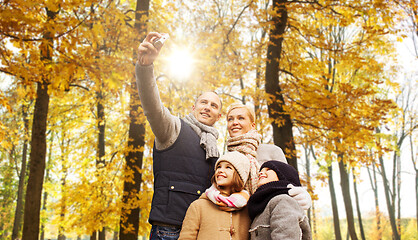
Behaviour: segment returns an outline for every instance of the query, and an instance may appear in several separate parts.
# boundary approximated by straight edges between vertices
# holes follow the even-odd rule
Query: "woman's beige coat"
[[[193,239],[202,240],[248,240],[249,236],[250,219],[248,215],[248,212],[246,207],[238,211],[229,212],[220,210],[218,206],[213,203],[203,194],[200,198],[192,203],[188,209],[183,223],[180,235],[179,240]]]

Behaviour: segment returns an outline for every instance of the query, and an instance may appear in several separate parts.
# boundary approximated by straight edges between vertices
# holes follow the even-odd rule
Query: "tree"
[[[418,58],[418,3],[415,1],[409,1],[399,0],[395,1],[399,6],[406,14],[405,19],[405,34],[409,35],[412,43],[411,54],[417,58]],[[417,162],[416,158],[414,154],[413,141],[413,133],[416,129],[416,122],[414,121],[416,113],[412,110],[414,103],[416,99],[416,95],[411,96],[410,88],[408,88],[406,96],[406,100],[412,100],[411,103],[406,103],[403,108],[402,115],[408,115],[409,128],[406,125],[406,134],[409,135],[411,156],[411,160],[413,164],[415,171],[416,186],[415,187],[416,195],[418,196],[418,171]],[[416,210],[417,222],[418,220],[418,197],[416,199]],[[413,72],[411,77],[416,76],[417,72]],[[399,207],[400,209],[400,203],[398,203]],[[408,123],[404,124],[408,125]],[[418,231],[418,225],[417,228]]]
[[[33,119],[32,130],[29,177],[25,201],[24,221],[22,239],[38,239],[39,233],[39,221],[41,201],[42,186],[43,182],[45,166],[46,150],[46,130],[49,100],[48,88],[48,84],[50,81],[48,76],[42,76],[40,80],[37,84],[37,97],[35,101],[34,115]],[[43,35],[43,41],[41,44],[41,59],[47,63],[52,61],[52,48],[53,44],[52,33],[47,30]],[[57,12],[46,9],[47,23],[51,23],[57,15]]]
[[[265,81],[265,90],[269,97],[268,104],[269,114],[270,118],[275,119],[272,123],[273,131],[274,143],[283,149],[289,163],[297,169],[296,152],[292,129],[293,126],[290,115],[285,110],[285,104],[279,79],[280,63],[284,38],[283,36],[287,26],[288,12],[286,4],[288,0],[273,0],[273,12],[271,21],[272,23],[269,34],[269,42],[267,52],[266,72]]]
[[[120,229],[119,238],[129,240],[137,239],[139,230],[140,214],[140,207],[137,200],[138,194],[141,190],[142,178],[141,170],[143,163],[143,150],[145,143],[145,118],[140,107],[140,102],[136,83],[135,76],[132,76],[130,82],[130,112],[129,117],[130,119],[127,152],[125,159],[125,174],[130,176],[124,182],[124,188],[122,202],[122,210],[120,218]],[[149,0],[137,0],[136,4],[134,30],[137,34],[136,39],[140,39],[145,37],[147,27],[145,19],[148,17],[149,11]],[[134,48],[133,53],[134,57],[136,54],[136,48]],[[132,204],[133,200],[137,204]]]
[[[378,126],[380,120],[385,118],[389,111],[381,112],[385,107],[394,108],[393,103],[389,100],[377,97],[380,90],[369,86],[377,86],[382,82],[374,80],[379,78],[390,84],[387,76],[381,76],[378,69],[382,69],[383,64],[372,57],[382,50],[392,51],[390,46],[381,43],[386,34],[386,27],[392,25],[392,21],[375,23],[378,27],[372,30],[368,27],[372,22],[368,15],[364,15],[364,10],[375,3],[371,1],[367,3],[355,4],[351,2],[323,5],[319,3],[305,4],[305,8],[301,8],[301,3],[288,6],[289,22],[290,29],[285,34],[282,62],[280,70],[282,74],[281,86],[287,109],[295,126],[301,126],[306,134],[301,140],[309,142],[315,142],[317,147],[323,145],[324,152],[339,162],[339,167],[342,178],[342,189],[351,238],[356,238],[349,186],[344,184],[348,179],[349,171],[359,163],[369,161],[364,157],[353,159],[352,156],[364,156],[362,151],[352,149],[360,149],[369,142],[373,142],[373,127]],[[303,16],[304,21],[296,21],[296,16]],[[358,63],[363,61],[368,62],[368,67]],[[304,59],[304,64],[300,64],[299,59]],[[366,46],[374,46],[369,51]],[[373,108],[363,108],[372,104]],[[322,10],[313,14],[317,8]],[[325,162],[325,166],[329,166],[329,162]],[[377,5],[379,9],[383,6]]]
[[[373,164],[367,168],[371,187],[373,191],[375,203],[375,212],[376,218],[375,216],[376,222],[376,230],[378,239],[382,239],[382,234],[381,219],[381,215],[379,203],[378,193],[377,174],[376,166],[377,165]],[[372,170],[369,169],[372,168]]]
[[[24,139],[22,152],[21,169],[19,176],[18,194],[16,203],[15,216],[13,225],[12,240],[18,239],[20,233],[22,216],[23,214],[23,200],[24,196],[23,195],[25,188],[25,184],[27,165],[26,167],[27,161],[27,155],[28,141],[26,136],[28,133],[29,126],[28,111],[28,104],[22,104],[22,116],[24,124],[24,131],[25,135]]]
[[[39,229],[40,198],[45,167],[45,141],[50,93],[56,94],[61,91],[66,92],[72,87],[89,88],[83,84],[88,84],[85,80],[86,76],[113,76],[109,81],[114,86],[124,74],[116,74],[111,70],[117,68],[122,72],[125,68],[120,66],[124,61],[122,57],[117,59],[115,55],[105,58],[98,58],[95,46],[92,49],[90,44],[95,44],[97,39],[109,45],[110,41],[104,37],[102,25],[89,29],[88,20],[97,13],[102,14],[98,9],[114,9],[110,1],[99,4],[94,1],[81,4],[77,1],[73,2],[68,2],[64,5],[58,3],[38,4],[16,3],[9,1],[1,5],[2,15],[0,19],[1,25],[1,39],[7,41],[18,50],[12,51],[2,45],[1,52],[3,57],[0,71],[15,77],[20,80],[19,84],[26,85],[33,83],[38,85],[35,105],[30,157],[31,167],[28,183],[29,189],[26,198],[32,200],[26,203],[24,233],[25,238],[30,237],[37,238]],[[112,24],[120,25],[130,21],[125,16],[123,7],[108,14],[116,19]],[[116,41],[114,52],[122,52],[125,48],[118,45],[121,41],[119,34],[111,35]],[[113,27],[114,31],[122,31],[127,28],[119,28]],[[104,18],[104,23],[109,19]],[[43,20],[38,22],[38,18]],[[19,22],[24,24],[14,24]],[[103,34],[97,38],[98,34]],[[21,51],[17,55],[16,51]]]

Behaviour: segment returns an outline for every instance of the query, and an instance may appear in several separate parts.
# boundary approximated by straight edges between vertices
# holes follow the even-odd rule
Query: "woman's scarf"
[[[281,180],[279,181],[275,181],[269,182],[260,186],[250,198],[248,202],[248,212],[252,222],[256,216],[262,213],[270,200],[274,197],[281,194],[288,194],[288,190],[291,189],[286,186],[291,183],[286,180]]]
[[[240,152],[248,157],[250,161],[250,168],[249,177],[247,183],[244,183],[247,190],[252,194],[254,193],[257,188],[258,174],[259,168],[260,170],[260,165],[256,159],[257,155],[257,150],[259,145],[261,141],[261,135],[255,130],[250,130],[250,131],[242,135],[236,137],[228,138],[227,141],[227,151],[236,151]]]
[[[218,132],[215,127],[206,125],[198,121],[193,114],[194,113],[191,113],[185,117],[184,121],[188,123],[193,130],[197,133],[200,138],[200,145],[206,152],[206,159],[208,159],[214,157],[218,158],[220,156],[217,145]]]
[[[212,186],[205,191],[205,193],[209,200],[220,207],[222,210],[227,211],[235,211],[240,209],[246,206],[249,198],[250,197],[249,193],[245,190],[244,190],[240,192],[234,193],[229,196],[227,196],[221,195],[220,191],[212,184]]]

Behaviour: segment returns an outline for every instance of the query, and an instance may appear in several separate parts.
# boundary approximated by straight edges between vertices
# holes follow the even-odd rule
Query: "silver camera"
[[[162,34],[162,37],[157,39],[153,42],[154,47],[157,47],[155,48],[160,49],[165,41],[169,38],[169,35],[167,34]]]

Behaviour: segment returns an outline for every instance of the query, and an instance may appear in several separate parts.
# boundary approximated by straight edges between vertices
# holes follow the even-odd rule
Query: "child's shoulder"
[[[281,194],[274,197],[269,201],[268,205],[274,207],[277,205],[294,206],[299,206],[296,200],[290,196],[286,194]]]
[[[199,207],[204,207],[210,205],[208,206],[213,205],[214,205],[209,199],[206,195],[207,194],[202,194],[199,198],[192,202],[190,206]]]

